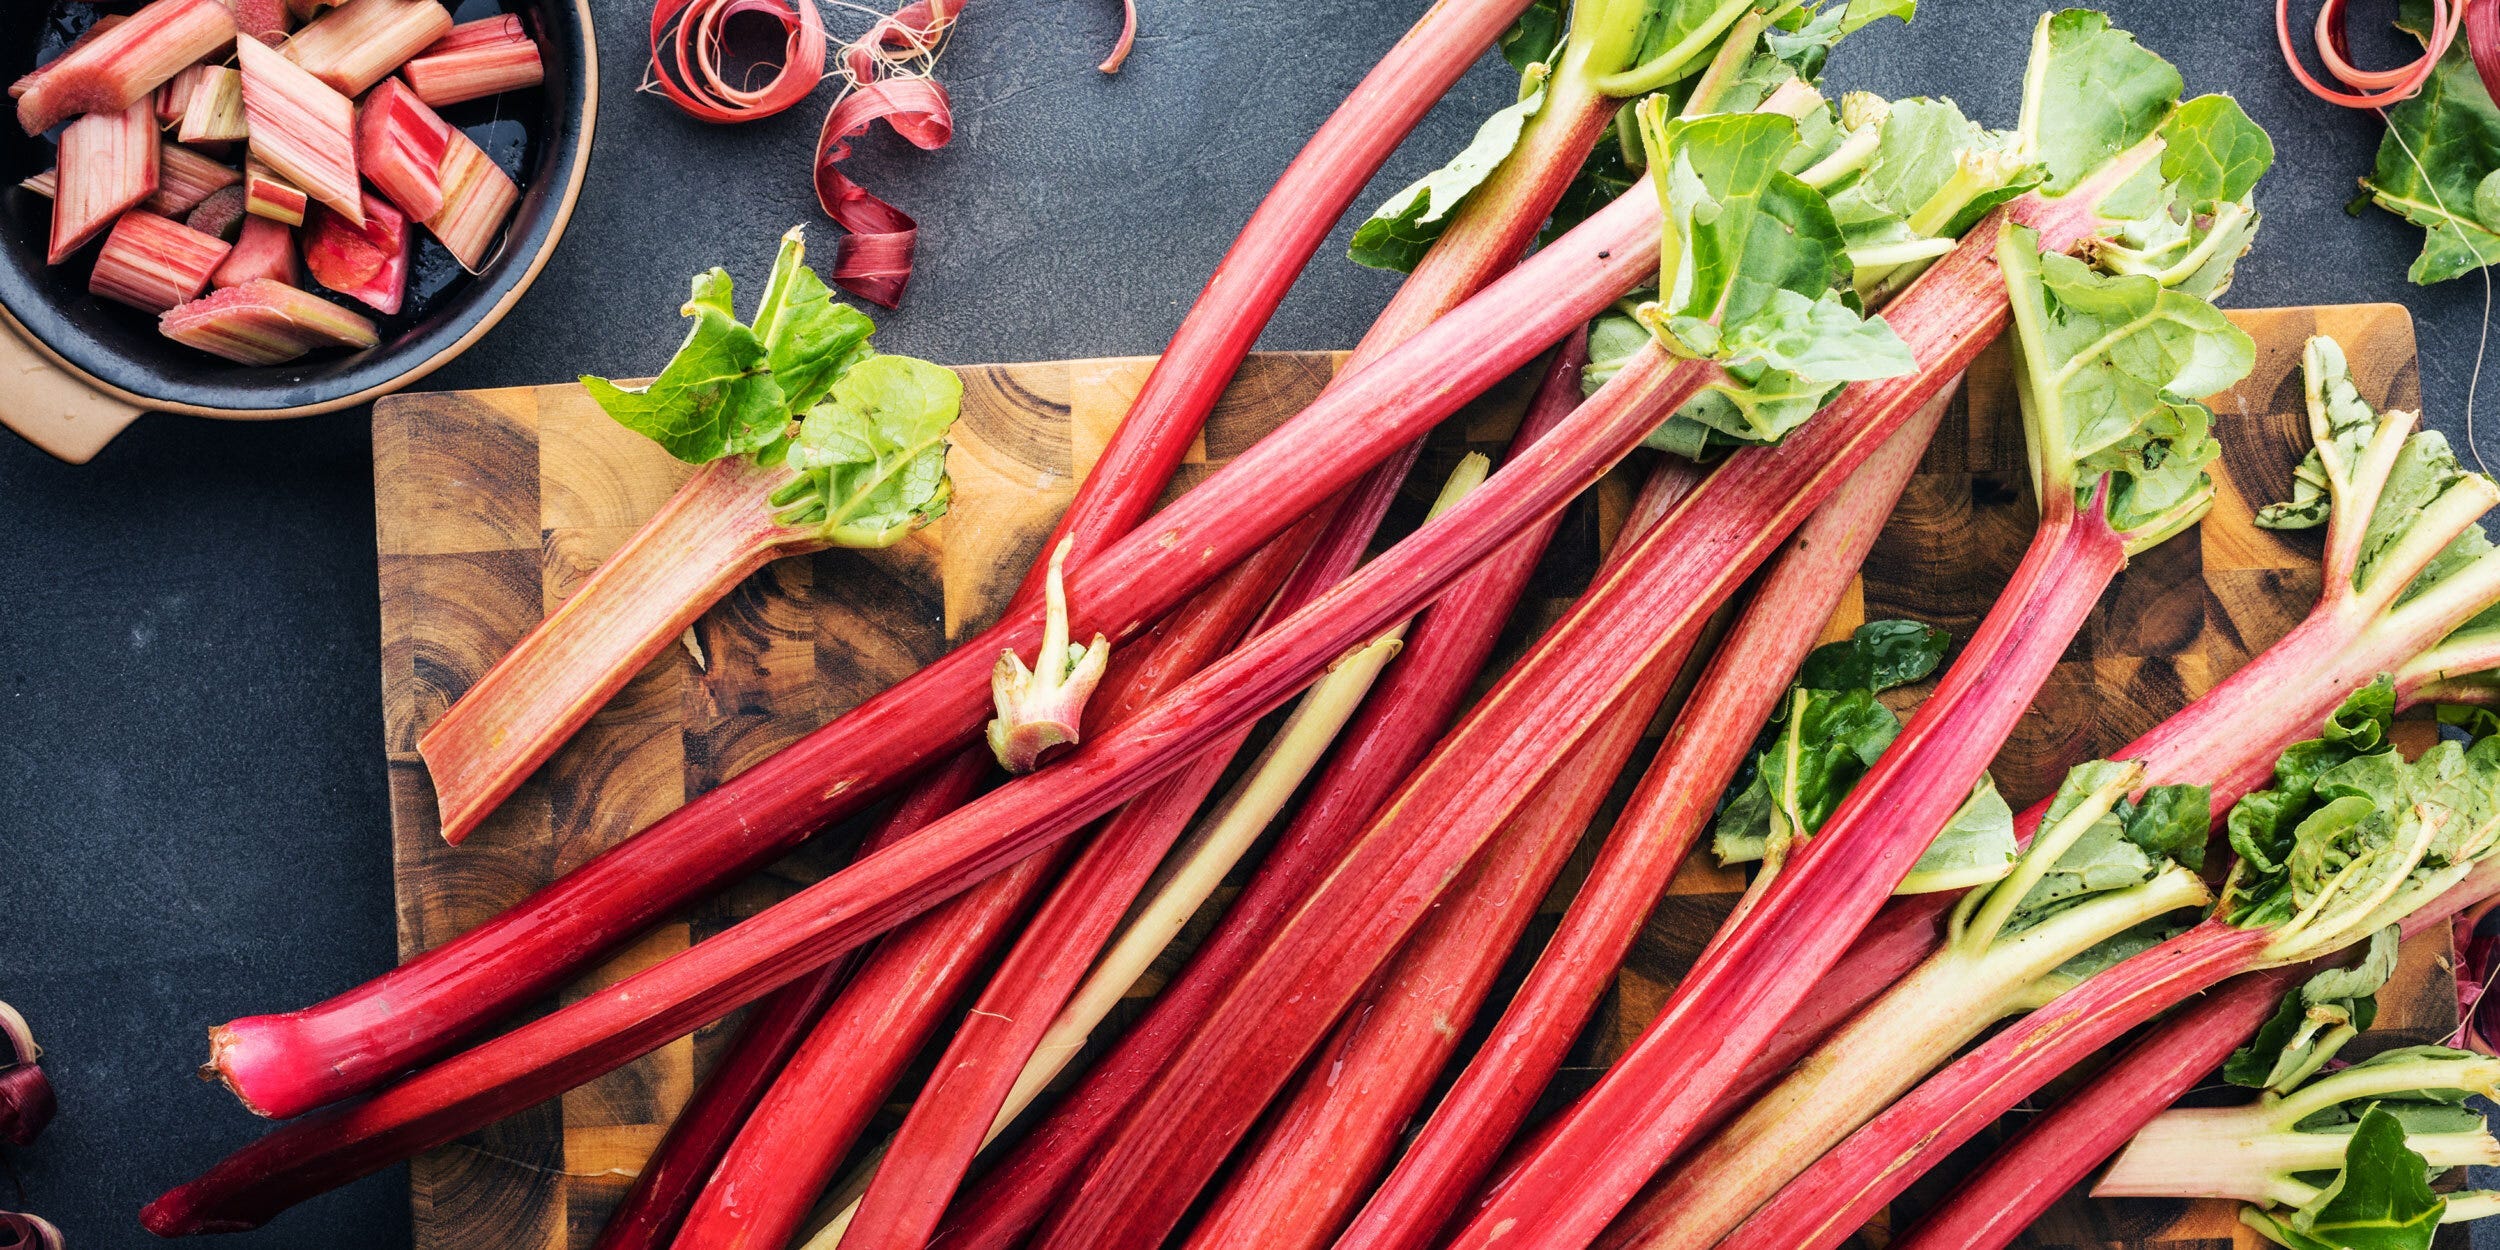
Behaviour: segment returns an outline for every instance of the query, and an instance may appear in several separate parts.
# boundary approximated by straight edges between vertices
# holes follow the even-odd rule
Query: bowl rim
[[[588,0],[570,0],[582,33],[581,46],[583,91],[580,122],[569,173],[556,203],[547,235],[510,287],[458,339],[382,381],[347,395],[284,408],[231,408],[166,400],[130,390],[107,381],[63,356],[0,301],[0,322],[56,367],[95,391],[144,411],[238,420],[269,420],[318,415],[364,404],[417,382],[457,357],[498,324],[533,285],[567,230],[587,175],[600,100],[599,65],[596,30]]]

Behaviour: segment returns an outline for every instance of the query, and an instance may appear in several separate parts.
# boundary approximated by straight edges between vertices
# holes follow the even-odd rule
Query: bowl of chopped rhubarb
[[[566,225],[586,169],[598,97],[595,45],[584,0],[0,0],[0,79],[9,80],[15,125],[0,124],[0,350],[0,421],[62,459],[84,461],[143,411],[248,419],[307,415],[355,405],[424,377],[482,336],[528,288]]]

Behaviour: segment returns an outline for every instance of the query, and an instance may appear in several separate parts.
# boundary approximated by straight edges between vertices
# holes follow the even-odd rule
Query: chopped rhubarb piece
[[[322,346],[371,347],[380,340],[370,320],[309,293],[275,281],[255,279],[167,311],[160,319],[161,332],[178,342],[245,365],[270,365],[290,361]]]
[[[441,175],[442,209],[425,220],[426,226],[471,273],[482,269],[507,217],[520,197],[516,183],[475,143],[456,130],[443,162]]]
[[[47,169],[22,180],[19,184],[23,189],[47,199],[55,198],[57,182],[57,169]]]
[[[274,46],[284,38],[292,25],[290,9],[284,0],[226,0],[234,15],[234,20],[240,32],[251,35],[262,42]]]
[[[300,288],[303,284],[303,269],[296,250],[293,231],[285,225],[265,218],[243,217],[239,236],[228,255],[211,276],[211,285],[220,290],[258,280],[269,280]]]
[[[353,133],[353,108],[348,98],[282,54],[250,39],[237,42],[252,156],[313,198],[361,223],[361,211]]]
[[[60,139],[48,262],[57,265],[103,232],[117,215],[155,194],[159,185],[158,140],[151,101],[143,97],[116,111],[89,113],[64,128]]]
[[[22,75],[11,83],[8,93],[12,101],[23,97],[50,68],[68,55],[91,42],[127,19],[126,15],[110,14],[99,18],[62,50],[61,56]]]
[[[296,31],[281,48],[287,58],[344,95],[359,95],[454,28],[450,14],[437,0],[351,0]]]
[[[456,132],[398,78],[383,81],[363,102],[358,113],[357,158],[364,176],[403,212],[420,221],[434,217],[443,209],[442,166]]]
[[[230,241],[236,237],[240,227],[247,219],[245,189],[239,185],[219,189],[202,200],[185,218],[185,224],[195,230]],[[282,229],[286,228],[282,223],[271,222]]]
[[[506,14],[461,24],[406,64],[402,72],[420,99],[436,108],[536,85],[543,81],[544,72],[539,50],[516,15]]]
[[[208,65],[194,84],[191,94],[184,105],[178,137],[183,144],[243,139],[248,136],[240,72],[230,67]]]
[[[41,70],[18,100],[18,119],[27,135],[39,134],[79,114],[118,111],[151,99],[155,89],[186,67],[234,41],[234,18],[221,0],[155,0],[104,34],[73,48]]]
[[[245,169],[245,211],[292,227],[303,224],[309,200],[304,191],[265,165],[255,161],[247,161]]]
[[[88,287],[93,294],[154,313],[163,313],[197,297],[208,286],[211,275],[230,251],[228,243],[151,212],[136,209],[122,214],[98,256]]]
[[[187,213],[213,193],[241,182],[243,174],[230,167],[175,144],[161,144],[159,151],[159,182],[157,191],[144,206],[151,211],[169,216]]]
[[[186,67],[155,90],[154,103],[157,119],[161,127],[170,127],[181,119],[198,81],[211,67],[204,64],[194,64]]]
[[[327,208],[314,211],[303,244],[304,263],[311,276],[324,287],[356,299],[386,315],[398,313],[404,297],[413,241],[406,216],[384,199],[367,194],[363,204],[364,219],[360,225]]]

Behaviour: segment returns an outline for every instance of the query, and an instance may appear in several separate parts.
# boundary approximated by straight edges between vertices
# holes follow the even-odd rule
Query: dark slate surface
[[[60,1221],[80,1247],[139,1245],[135,1207],[260,1129],[224,1093],[189,1078],[210,1022],[306,1002],[384,969],[393,955],[376,661],[377,633],[367,413],[272,425],[147,417],[87,467],[67,467],[4,435],[0,442],[0,997],[20,1005],[48,1042],[64,1115],[40,1146],[12,1158],[26,1206]],[[956,362],[1155,352],[1253,204],[1294,150],[1422,6],[1420,0],[1244,0],[1216,5],[1144,0],[1144,35],[1124,74],[1093,72],[1117,25],[1114,0],[975,6],[941,69],[959,108],[955,145],[922,155],[885,136],[863,144],[858,174],[925,221],[921,264],[904,310],[883,318],[885,347]],[[592,172],[568,238],[537,286],[502,327],[430,385],[473,388],[651,371],[668,355],[687,275],[715,262],[755,281],[784,227],[819,220],[804,175],[816,120],[803,112],[744,128],[707,128],[636,92],[647,6],[600,2],[605,102]],[[2117,3],[2115,17],[2182,65],[2193,90],[2236,90],[2286,156],[2262,193],[2268,225],[2231,298],[2241,305],[2398,299],[2417,312],[2431,422],[2459,438],[2485,288],[2478,278],[2420,291],[2402,277],[2418,236],[2384,214],[2347,218],[2342,207],[2377,142],[2377,119],[2313,103],[2289,82],[2253,0],[2229,4]],[[1944,0],[1917,31],[1869,31],[1834,62],[1837,85],[1953,95],[1977,116],[2010,124],[2033,3]],[[396,1169],[304,1206],[237,1247],[390,1247],[409,1237],[404,1173]],[[1392,284],[1341,260],[1341,234],[1267,329],[1265,348],[1351,346]],[[1367,204],[1439,161],[1512,89],[1491,62],[1467,79],[1365,195]],[[19,1197],[0,1173],[0,1206]]]

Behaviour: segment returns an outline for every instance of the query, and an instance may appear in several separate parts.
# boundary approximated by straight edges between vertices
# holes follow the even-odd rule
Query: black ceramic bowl
[[[518,180],[522,193],[500,245],[479,274],[465,274],[442,245],[421,231],[402,314],[376,318],[382,342],[360,352],[323,351],[280,366],[254,367],[227,362],[160,336],[154,318],[87,293],[94,247],[59,267],[44,264],[50,204],[15,184],[52,163],[53,145],[18,131],[12,112],[0,113],[0,317],[14,333],[0,334],[0,420],[57,456],[83,462],[140,412],[154,411],[249,419],[307,415],[359,404],[422,378],[477,340],[518,300],[548,258],[572,211],[587,165],[597,105],[596,46],[586,0],[455,0],[454,17],[466,21],[507,11],[519,14],[540,47],[546,75],[542,86],[446,108],[444,118],[465,131]],[[138,0],[0,0],[0,82],[9,81],[50,57],[102,13],[133,11]]]

